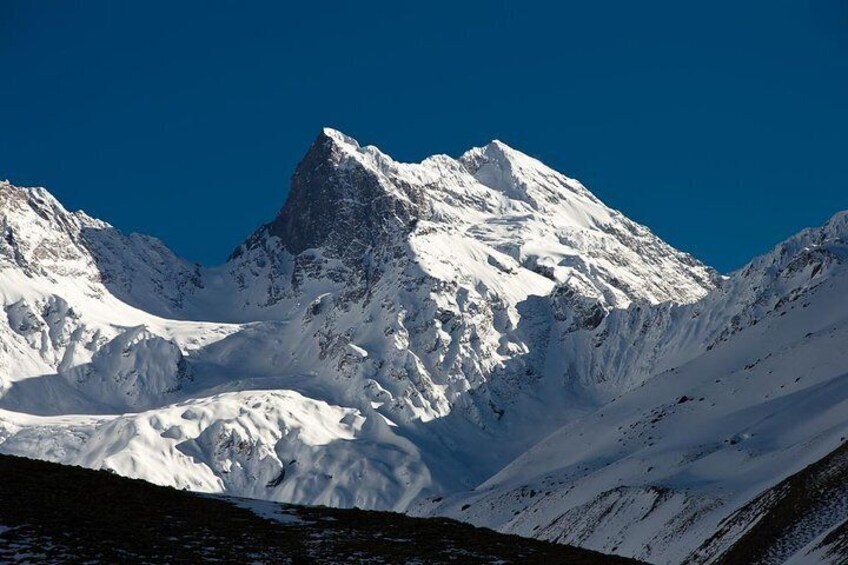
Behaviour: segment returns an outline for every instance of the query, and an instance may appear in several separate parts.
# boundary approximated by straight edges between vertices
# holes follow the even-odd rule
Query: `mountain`
[[[721,287],[694,304],[626,308],[608,316],[597,329],[580,337],[592,354],[586,365],[613,372],[615,382],[641,383],[593,412],[575,419],[531,448],[469,494],[458,494],[418,510],[419,514],[446,514],[503,531],[629,555],[655,563],[708,562],[782,563],[790,559],[810,563],[810,553],[847,520],[843,482],[848,421],[848,321],[848,213],[840,213],[821,228],[802,232],[734,274]],[[844,549],[829,558],[838,563],[845,557]]]
[[[613,309],[635,302],[690,301],[704,295],[719,279],[715,273],[598,201],[581,185],[497,141],[455,159],[436,155],[419,164],[403,164],[328,128],[321,132],[293,175],[289,197],[279,215],[240,246],[225,265],[210,270],[185,263],[152,238],[125,234],[80,212],[69,213],[44,190],[3,185],[4,277],[8,377],[0,407],[8,409],[6,451],[33,453],[179,486],[300,502],[402,509],[423,492],[442,492],[450,485],[474,486],[560,422],[581,402],[567,389],[559,393],[562,415],[527,418],[525,404],[537,404],[538,383],[548,379],[543,345],[553,326],[592,327]],[[63,440],[67,414],[94,414]],[[182,417],[188,404],[205,417]],[[335,469],[359,468],[366,479]],[[300,430],[325,428],[319,439]],[[301,416],[292,406],[317,406]],[[261,415],[244,405],[269,405]],[[496,437],[501,447],[480,449]],[[234,461],[249,472],[229,472]],[[291,438],[283,442],[280,429],[291,430]],[[288,480],[266,488],[285,474]],[[245,453],[232,446],[251,445]]]
[[[509,536],[445,519],[416,519],[397,514],[286,505],[243,499],[203,496],[118,477],[113,474],[0,455],[0,558],[5,562],[107,562],[184,563],[212,561],[266,563],[404,563],[417,560],[432,563],[498,563],[625,564],[638,562],[570,547]],[[45,489],[44,484],[62,484],[62,489]]]
[[[746,541],[744,524],[774,511],[770,505],[745,506],[838,448],[845,419],[839,417],[844,358],[847,214],[790,239],[726,278],[600,202],[582,184],[497,141],[454,158],[438,154],[419,163],[401,163],[332,129],[323,129],[295,170],[286,202],[275,218],[252,234],[220,267],[208,268],[184,262],[154,238],[123,233],[106,223],[63,208],[47,191],[0,184],[0,298],[0,451],[90,467],[179,488],[286,502],[405,511],[424,516],[445,515],[500,530],[658,562],[713,561]],[[818,520],[804,532],[836,537],[839,519],[848,519],[837,507],[831,520]]]

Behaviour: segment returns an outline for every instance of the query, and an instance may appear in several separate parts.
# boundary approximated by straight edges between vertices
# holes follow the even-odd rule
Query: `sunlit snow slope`
[[[841,212],[820,229],[803,231],[735,274],[718,289],[694,304],[620,310],[609,316],[591,335],[580,336],[593,351],[590,366],[616,373],[619,380],[642,383],[587,415],[575,419],[530,449],[472,492],[421,506],[420,512],[446,514],[509,532],[605,550],[659,563],[704,562],[726,558],[729,562],[840,561],[846,554],[809,556],[821,538],[848,519],[848,500],[842,487],[848,464],[834,454],[845,450],[848,427],[848,214]],[[842,477],[818,503],[810,493],[822,493],[827,481],[808,471],[793,493],[776,484],[822,459],[832,461],[822,467]],[[803,494],[796,494],[811,476],[817,482]],[[792,509],[789,517],[780,517],[781,505]],[[759,534],[745,536],[761,520]],[[762,546],[746,554],[755,540]]]

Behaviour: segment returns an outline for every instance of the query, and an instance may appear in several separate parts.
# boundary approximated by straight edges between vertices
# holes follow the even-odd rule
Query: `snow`
[[[835,551],[825,544],[825,538],[834,530],[838,529],[839,525],[830,530],[826,530],[816,537],[805,546],[796,552],[784,561],[785,565],[804,565],[812,563],[817,563],[838,565],[844,561],[844,556],[841,552]]]
[[[415,449],[406,441],[392,434],[380,419],[368,419],[355,409],[338,407],[287,390],[230,392],[183,402],[145,412],[102,416],[34,416],[0,409],[0,424],[3,452],[31,456],[94,468],[107,468],[125,476],[144,479],[157,484],[213,493],[225,492],[273,500],[345,506],[392,508],[396,499],[417,493],[430,480],[427,471],[420,463]]]
[[[253,512],[260,517],[272,520],[282,524],[301,524],[305,521],[293,512],[286,512],[284,507],[277,503],[273,502],[251,499],[228,497],[224,499],[238,507],[247,509]]]
[[[617,362],[650,350],[652,367],[669,367],[654,376],[639,375],[641,363],[626,363],[637,386],[582,417],[576,418],[526,452],[472,492],[448,498],[431,508],[424,504],[417,512],[443,514],[504,531],[619,553],[658,563],[680,563],[714,532],[720,521],[753,497],[839,447],[848,433],[848,350],[840,345],[848,341],[848,279],[843,259],[847,246],[843,215],[836,216],[823,228],[799,234],[730,278],[723,287],[692,305],[651,311],[664,317],[648,319],[668,334],[653,347],[643,347],[638,340],[653,340],[644,312],[631,309],[609,317],[623,343],[636,344],[634,351],[617,351]],[[593,349],[603,360],[605,347],[617,347],[610,337]],[[621,324],[618,316],[635,318],[638,324]],[[610,330],[602,325],[596,335]]]
[[[365,349],[354,344],[351,343],[347,345],[351,351],[357,356],[362,359],[368,358],[368,353]]]

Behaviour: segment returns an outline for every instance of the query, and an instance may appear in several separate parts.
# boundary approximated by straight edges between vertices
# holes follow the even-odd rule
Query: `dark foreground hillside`
[[[525,563],[622,564],[635,562],[571,547],[500,534],[446,519],[417,519],[391,513],[292,506],[198,495],[120,477],[106,472],[0,455],[0,562],[184,562],[214,561],[234,563],[408,563],[481,563],[504,562]]]

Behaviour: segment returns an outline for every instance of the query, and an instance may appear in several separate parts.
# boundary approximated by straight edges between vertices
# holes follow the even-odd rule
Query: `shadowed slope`
[[[238,499],[227,500],[191,494],[101,472],[8,456],[0,456],[0,561],[19,559],[56,562],[84,561],[107,562],[197,562],[216,559],[228,562],[349,562],[398,563],[413,560],[434,563],[460,560],[464,563],[519,563],[620,564],[636,562],[588,551],[504,535],[445,519],[415,519],[390,513],[289,506]]]

